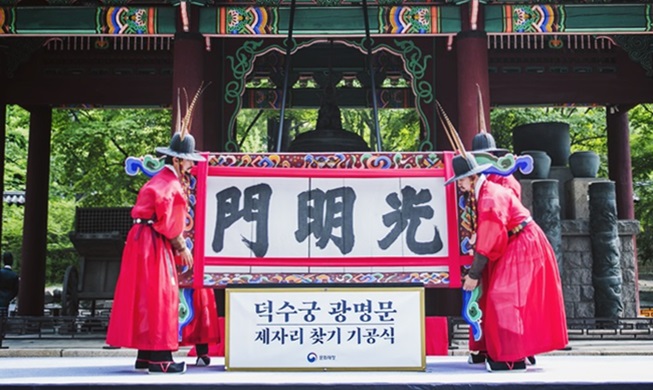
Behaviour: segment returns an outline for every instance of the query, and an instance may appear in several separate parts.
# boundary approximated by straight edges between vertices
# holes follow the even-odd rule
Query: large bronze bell
[[[288,150],[290,152],[360,152],[371,151],[364,139],[357,134],[343,129],[340,114],[340,110],[336,103],[335,94],[335,88],[331,85],[325,88],[324,98],[318,113],[318,117],[315,130],[309,131],[298,135],[291,143]]]

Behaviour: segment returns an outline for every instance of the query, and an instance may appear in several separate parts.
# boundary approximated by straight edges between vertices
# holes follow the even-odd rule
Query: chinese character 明
[[[431,219],[434,214],[433,208],[427,205],[422,205],[431,201],[432,196],[429,190],[423,189],[418,192],[411,186],[405,186],[401,191],[402,200],[400,200],[398,194],[394,192],[390,194],[386,197],[386,202],[395,210],[383,215],[383,222],[386,227],[392,227],[392,230],[382,239],[378,241],[379,247],[384,250],[391,246],[403,231],[407,229],[406,239],[408,248],[414,253],[420,255],[437,253],[444,247],[437,227],[434,227],[434,238],[429,242],[418,242],[416,239],[416,233],[422,219]]]
[[[216,193],[217,209],[216,227],[212,244],[213,251],[220,253],[224,247],[224,233],[230,226],[241,218],[248,222],[256,222],[255,235],[256,239],[252,241],[244,237],[242,239],[246,246],[253,252],[256,257],[264,257],[268,249],[268,216],[269,206],[272,190],[270,186],[266,184],[259,184],[244,189],[244,204],[242,209],[240,209],[241,190],[236,187],[230,187]]]
[[[331,240],[337,246],[342,254],[347,254],[353,249],[354,241],[353,221],[351,217],[353,213],[353,207],[356,195],[353,189],[349,187],[339,187],[325,192],[319,189],[314,189],[300,193],[298,197],[298,228],[295,233],[296,240],[302,243],[311,233],[317,239],[316,246],[323,250]],[[341,237],[334,235],[333,229],[341,228]]]

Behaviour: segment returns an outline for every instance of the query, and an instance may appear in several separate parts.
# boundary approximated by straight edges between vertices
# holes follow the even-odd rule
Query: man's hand
[[[189,269],[193,267],[193,256],[191,252],[188,248],[184,248],[179,254],[180,256],[182,265],[187,266]]]
[[[473,291],[478,285],[478,280],[476,279],[471,278],[469,275],[465,275],[464,279],[463,280],[463,290],[468,291]]]

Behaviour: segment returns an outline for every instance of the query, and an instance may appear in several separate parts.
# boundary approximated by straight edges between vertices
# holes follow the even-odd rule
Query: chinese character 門
[[[243,209],[240,208],[241,191],[236,187],[230,187],[216,193],[217,209],[216,226],[212,243],[213,250],[217,253],[221,252],[224,247],[224,233],[230,226],[241,218],[248,222],[255,222],[256,226],[255,233],[255,240],[253,241],[243,237],[242,240],[249,249],[253,252],[256,257],[264,257],[268,249],[268,219],[270,199],[273,191],[269,185],[264,183],[249,187],[244,190]]]

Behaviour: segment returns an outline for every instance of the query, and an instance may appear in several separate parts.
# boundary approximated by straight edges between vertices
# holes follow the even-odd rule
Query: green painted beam
[[[638,5],[605,6],[593,5],[584,6],[574,5],[565,6],[566,21],[566,32],[579,32],[594,31],[598,29],[605,31],[634,32],[638,32],[651,31],[650,9],[650,5]]]
[[[0,10],[0,37],[4,34],[59,35],[166,35],[175,33],[175,15],[179,10],[172,7],[19,7],[11,8],[3,6]]]
[[[78,8],[60,7],[56,8],[48,7],[38,8],[19,8],[15,9],[15,33],[20,34],[52,34],[56,33],[73,34],[95,34],[95,23],[91,23],[95,18],[96,12],[96,8]]]
[[[603,5],[589,4],[584,5],[578,4],[565,5],[555,4],[534,4],[522,5],[493,5],[485,7],[485,28],[488,33],[586,33],[590,34],[613,33],[624,33],[649,32],[653,31],[653,4],[607,4]]]
[[[152,36],[174,34],[179,7],[158,5],[154,7],[81,7],[77,6],[9,7],[0,7],[0,37],[13,34],[70,35],[129,35]],[[505,33],[562,34],[649,33],[653,33],[653,4],[647,2],[626,4],[555,4],[543,3],[490,5],[484,6],[485,28],[488,33]],[[449,35],[458,33],[461,28],[460,7],[453,5],[427,5],[412,4],[399,6],[370,6],[369,19],[371,34],[387,36]],[[229,6],[194,7],[199,13],[199,32],[212,36],[235,36],[247,38],[254,36],[286,36],[288,32],[290,7],[286,6]],[[360,6],[340,6],[328,7],[303,4],[297,8],[293,35],[297,36],[360,35],[364,34],[363,12]]]

